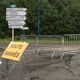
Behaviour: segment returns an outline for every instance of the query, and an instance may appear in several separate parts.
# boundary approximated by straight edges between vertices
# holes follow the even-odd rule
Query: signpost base
[[[14,28],[12,28],[12,41],[14,41]]]

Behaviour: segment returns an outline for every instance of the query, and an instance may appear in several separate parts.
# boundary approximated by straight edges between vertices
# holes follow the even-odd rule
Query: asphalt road
[[[67,46],[59,45],[54,45],[56,46],[47,44],[44,45],[44,44],[39,45],[41,44],[33,44],[29,46],[27,50],[26,50],[24,54],[25,54],[25,57],[23,56],[21,61],[16,64],[13,70],[10,75],[7,75],[8,74],[10,69],[14,63],[13,61],[8,61],[7,65],[6,62],[6,60],[1,59],[3,63],[2,64],[1,66],[0,64],[0,71],[4,72],[5,73],[7,74],[5,75],[2,75],[1,73],[0,77],[1,75],[1,79],[0,80],[80,80],[80,55],[78,50],[78,54],[75,54],[71,56],[70,62],[68,61],[69,57],[68,59],[69,56],[63,57],[63,62],[61,59],[61,54],[63,53],[59,52],[59,50],[66,51],[63,49],[67,48],[73,51],[75,48],[76,52],[79,48],[79,44],[78,46],[76,45],[73,46],[72,44],[72,46],[68,45]],[[50,48],[55,48],[59,49],[56,53],[53,59],[52,56],[52,55],[54,51],[54,49],[51,51],[47,49],[52,49]],[[69,55],[72,52],[68,52]],[[38,49],[38,51],[35,50]]]

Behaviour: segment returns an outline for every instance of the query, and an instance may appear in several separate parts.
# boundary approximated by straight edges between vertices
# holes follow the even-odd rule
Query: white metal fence
[[[71,45],[69,44],[73,45],[71,44],[75,44],[79,45],[80,43],[80,34],[64,34],[66,35],[61,36],[63,35],[39,35],[39,37],[36,36],[38,35],[27,35],[15,36],[15,41],[25,41],[30,43],[39,44],[49,44],[50,45],[59,44],[63,45],[62,44],[64,45],[65,44]],[[1,40],[0,43],[0,47],[5,47],[9,44],[11,40],[8,40],[4,39],[6,40]]]
[[[80,42],[80,34],[65,34],[64,37],[64,43],[73,44],[79,44]]]
[[[32,43],[37,43],[35,42],[41,43],[45,43],[58,44],[79,44],[80,42],[80,34],[64,34],[66,35],[61,36],[63,35],[41,35],[38,37],[35,35],[21,35],[20,40],[22,41],[26,41]]]

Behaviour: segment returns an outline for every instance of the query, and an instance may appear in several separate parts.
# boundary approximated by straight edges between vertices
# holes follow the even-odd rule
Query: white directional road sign
[[[15,21],[16,20],[21,21],[24,20],[22,21],[26,20],[26,17],[25,16],[6,16],[6,20],[11,21]]]
[[[6,8],[6,11],[26,11],[28,9],[24,8]]]
[[[25,26],[25,23],[26,17],[25,17],[27,9],[25,8],[6,8],[6,19],[8,22],[9,28],[21,28],[22,30],[23,26],[24,24]]]
[[[25,22],[23,21],[8,21],[8,25],[16,26],[20,25],[21,26],[25,24]]]
[[[7,15],[10,16],[8,15],[15,16],[22,15],[26,15],[26,12],[24,11],[9,11],[5,13],[7,14],[5,15]]]
[[[23,27],[22,30],[28,30],[30,28],[26,27]]]
[[[10,26],[8,27],[12,29],[13,28],[20,29],[18,28],[22,29],[24,27],[22,26]]]

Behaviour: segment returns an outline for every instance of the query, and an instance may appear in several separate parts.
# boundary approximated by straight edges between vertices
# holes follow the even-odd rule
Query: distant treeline
[[[72,0],[40,0],[40,34],[43,35],[48,35],[61,34],[59,35],[68,34],[76,34],[74,33],[79,34],[80,32],[80,9],[77,5],[76,7],[75,4],[73,4]],[[11,36],[11,29],[8,28],[8,25],[6,19],[6,9],[8,6],[9,8],[11,4],[16,4],[16,6],[20,8],[20,7],[24,7],[27,8],[27,16],[26,14],[27,20],[24,22],[26,22],[25,27],[27,27],[28,25],[29,29],[30,30],[26,30],[25,33],[25,34],[29,35],[27,34],[32,35],[37,35],[38,31],[38,0],[0,0],[0,37],[2,38],[6,37]],[[15,30],[15,35],[18,35],[23,34],[23,30]]]

